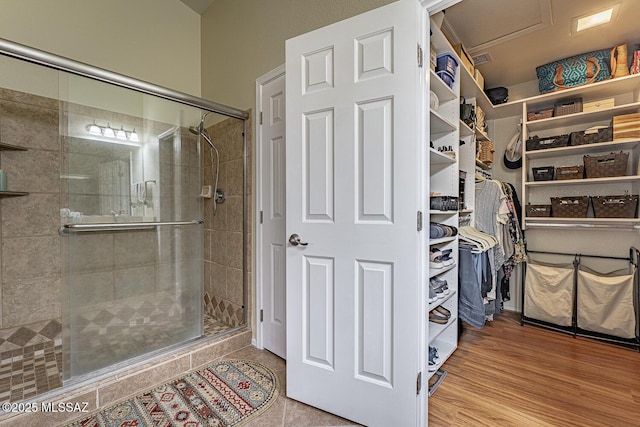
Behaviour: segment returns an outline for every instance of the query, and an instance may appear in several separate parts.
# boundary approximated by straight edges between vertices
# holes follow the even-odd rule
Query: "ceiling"
[[[180,0],[186,5],[197,13],[202,14],[213,2],[213,0]]]
[[[442,28],[452,43],[461,42],[472,56],[487,53],[491,61],[478,66],[485,80],[485,87],[507,86],[537,80],[535,67],[560,59],[586,52],[608,48],[624,43],[628,44],[631,57],[636,43],[640,43],[640,8],[637,0],[465,0],[446,10]],[[617,21],[571,35],[571,18],[599,11],[613,4],[620,4]]]

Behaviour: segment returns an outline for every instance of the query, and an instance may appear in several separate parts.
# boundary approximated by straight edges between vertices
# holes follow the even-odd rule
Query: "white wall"
[[[200,16],[178,0],[0,0],[0,38],[9,40],[142,80],[197,96],[201,95],[200,28]]]
[[[397,0],[215,0],[210,8],[202,16],[202,56],[203,74],[202,91],[203,97],[242,109],[255,108],[255,82],[258,77],[284,63],[285,59],[285,40],[372,9],[391,3]]]

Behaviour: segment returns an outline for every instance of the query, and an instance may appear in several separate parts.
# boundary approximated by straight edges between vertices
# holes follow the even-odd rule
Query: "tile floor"
[[[0,353],[0,402],[17,402],[37,396],[62,386],[62,346],[57,341],[55,347],[53,341],[48,342],[30,345],[17,349]],[[211,336],[230,329],[229,326],[216,320],[205,314],[204,319],[204,328],[203,332],[205,336]]]
[[[250,346],[228,355],[223,359],[246,359],[258,362],[271,369],[277,374],[280,384],[280,393],[275,403],[264,413],[244,426],[245,427],[324,427],[344,426],[356,427],[358,424],[304,404],[286,397],[286,366],[284,360],[267,351],[258,349]]]

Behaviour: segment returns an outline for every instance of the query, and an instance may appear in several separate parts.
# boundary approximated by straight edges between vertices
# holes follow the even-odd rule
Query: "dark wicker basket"
[[[530,151],[568,146],[569,140],[569,134],[565,134],[567,135],[563,135],[541,138],[534,136],[530,137],[526,142],[526,150]]]
[[[597,178],[623,176],[626,174],[628,160],[629,156],[629,152],[621,152],[605,155],[593,156],[585,155],[583,159],[584,163],[586,178]]]
[[[577,166],[565,166],[556,168],[555,177],[556,180],[582,179],[584,175],[584,165],[579,165]]]
[[[553,180],[554,174],[554,166],[547,166],[545,167],[537,167],[532,168],[532,172],[534,181],[548,181]]]
[[[551,197],[553,217],[582,218],[586,219],[589,205],[589,196],[574,196],[570,197]]]
[[[608,142],[613,140],[613,127],[608,127],[606,128],[601,128],[594,132],[585,133],[585,131],[575,132],[570,133],[570,145],[574,146],[579,145],[589,144],[601,142]]]
[[[622,195],[620,196],[598,196],[592,197],[592,201],[594,209],[595,218],[635,218],[637,209],[639,196],[637,195]]]
[[[530,205],[526,205],[526,217],[551,217],[551,205],[534,205],[528,204]]]

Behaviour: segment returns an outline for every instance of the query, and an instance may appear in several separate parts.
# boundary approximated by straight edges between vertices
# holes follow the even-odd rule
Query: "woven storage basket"
[[[560,116],[582,112],[582,98],[578,98],[567,101],[554,104],[554,116]]]
[[[586,178],[597,178],[623,176],[626,174],[628,160],[629,156],[629,152],[621,152],[617,153],[612,153],[605,155],[593,156],[585,155],[583,159],[584,163]]]
[[[479,156],[478,159],[484,163],[488,164],[492,164],[494,160],[494,144],[490,141],[481,141],[480,144]]]
[[[583,218],[586,219],[589,205],[589,196],[574,196],[570,197],[551,197],[553,217]]]
[[[526,205],[526,217],[551,217],[551,205]]]
[[[554,166],[547,166],[545,167],[537,167],[532,168],[532,173],[534,181],[549,181],[554,179]]]
[[[526,142],[526,150],[529,151],[552,148],[563,147],[568,146],[569,140],[569,134],[562,135],[542,138],[535,136],[530,137]]]
[[[545,109],[537,111],[531,111],[527,113],[527,119],[528,121],[532,121],[550,118],[553,116],[553,112],[554,112],[553,108],[547,108],[549,109]]]
[[[639,196],[637,195],[622,195],[620,196],[600,196],[592,197],[592,201],[596,218],[635,218],[637,209]]]
[[[577,166],[565,166],[556,168],[555,179],[559,180],[582,179],[584,174],[584,165],[579,165]]]
[[[570,138],[570,145],[574,146],[579,145],[589,144],[601,142],[607,142],[613,140],[613,127],[609,127],[605,128],[599,129],[597,131],[588,133],[584,131],[576,132],[572,132]]]

